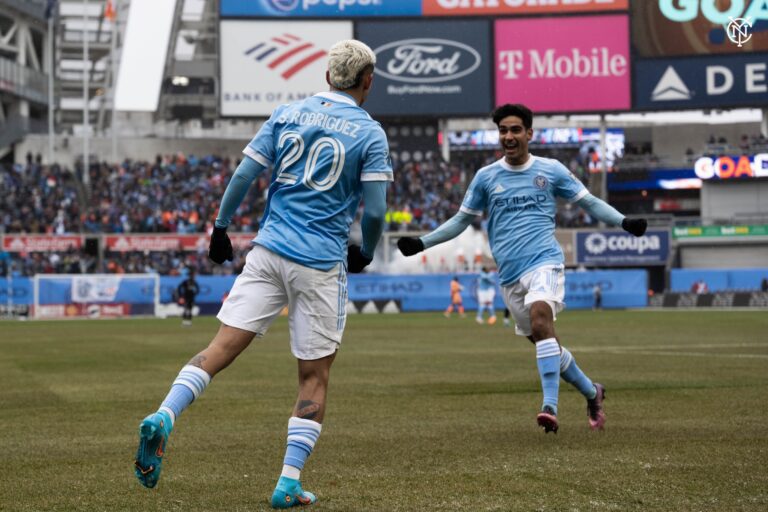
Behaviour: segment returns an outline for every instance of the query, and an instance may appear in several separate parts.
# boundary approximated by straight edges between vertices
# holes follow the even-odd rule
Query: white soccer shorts
[[[565,285],[564,265],[545,265],[525,274],[516,283],[502,287],[502,294],[506,305],[515,321],[515,333],[522,336],[530,336],[532,332],[530,318],[530,304],[539,301],[547,302],[553,311],[553,319],[564,307]]]
[[[288,310],[291,350],[296,359],[313,360],[333,354],[340,346],[346,319],[347,279],[345,267],[340,263],[328,271],[316,270],[288,260],[257,244],[248,254],[245,267],[235,282],[217,317],[223,324],[255,333],[257,337],[262,337],[287,304]]]
[[[489,303],[493,304],[495,297],[496,293],[494,289],[488,290],[480,290],[477,292],[479,305],[483,305]]]

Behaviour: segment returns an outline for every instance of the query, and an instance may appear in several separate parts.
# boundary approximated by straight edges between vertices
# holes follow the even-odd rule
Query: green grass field
[[[764,312],[563,312],[557,323],[559,336],[588,374],[606,385],[608,424],[603,434],[588,431],[583,398],[563,382],[560,397],[560,433],[544,435],[534,423],[541,399],[533,347],[504,326],[477,326],[472,315],[446,320],[440,314],[350,315],[344,343],[334,366],[323,434],[302,476],[304,486],[318,495],[317,511],[605,511],[768,511],[768,314]],[[264,340],[258,340],[229,368],[216,377],[203,396],[180,417],[169,443],[159,487],[148,491],[135,480],[132,467],[139,421],[158,406],[181,366],[206,344],[217,328],[214,318],[203,318],[186,330],[175,320],[133,320],[0,323],[0,511],[265,511],[283,459],[287,421],[296,395],[296,367],[288,347],[287,321],[280,319]]]

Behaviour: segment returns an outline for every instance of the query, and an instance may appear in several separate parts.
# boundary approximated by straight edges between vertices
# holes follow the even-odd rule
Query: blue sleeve
[[[456,237],[464,231],[472,222],[477,216],[460,210],[459,212],[429,234],[423,236],[421,239],[424,244],[425,249],[434,246],[452,239]]]
[[[257,133],[254,137],[244,149],[243,153],[263,166],[267,167],[274,163],[275,157],[275,119],[279,120],[283,108],[281,106],[275,109],[271,117],[262,125]]]
[[[608,204],[591,194],[587,194],[587,195],[576,201],[575,204],[582,208],[593,217],[612,226],[620,226],[625,216]]]
[[[485,181],[483,173],[480,172],[476,173],[469,186],[466,193],[459,211],[468,214],[478,216],[482,215],[484,210],[487,208],[487,195],[485,187]]]
[[[386,135],[381,127],[377,125],[375,130],[371,131],[370,142],[364,151],[364,159],[361,177],[361,182],[380,181],[393,181],[393,172],[388,143]]]
[[[572,172],[559,162],[556,162],[554,170],[555,177],[554,186],[554,194],[571,202],[577,202],[589,193],[584,185]]]
[[[361,251],[367,257],[372,258],[376,247],[383,231],[385,223],[386,205],[386,197],[387,183],[383,181],[368,181],[362,183],[364,207],[363,217],[361,223],[363,239]]]
[[[215,223],[215,227],[225,228],[229,225],[232,217],[241,203],[253,181],[266,167],[249,157],[245,157],[241,162],[231,179],[225,191]]]

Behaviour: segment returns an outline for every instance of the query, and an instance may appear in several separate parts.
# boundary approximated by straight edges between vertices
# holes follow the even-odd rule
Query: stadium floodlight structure
[[[63,318],[72,317],[101,318],[135,316],[160,316],[160,276],[156,274],[38,274],[33,277],[33,308],[31,314],[32,318]]]

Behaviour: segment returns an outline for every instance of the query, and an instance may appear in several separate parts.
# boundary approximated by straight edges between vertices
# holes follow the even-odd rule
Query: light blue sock
[[[550,338],[536,342],[537,365],[541,380],[543,395],[543,401],[542,408],[549,405],[557,414],[557,408],[559,388],[560,368],[560,347],[555,338]]]
[[[312,452],[321,432],[322,426],[321,424],[311,420],[295,417],[290,417],[288,427],[287,446],[284,461],[283,473],[281,475],[298,480],[300,477],[300,472],[303,468],[306,461]]]
[[[211,376],[202,369],[195,366],[185,365],[182,369],[173,383],[171,389],[162,403],[160,409],[170,414],[172,422],[201,394],[210,382]]]
[[[561,347],[560,370],[562,379],[572,385],[588,399],[594,399],[596,395],[596,390],[592,382],[577,365],[575,360],[569,350],[565,347]]]

